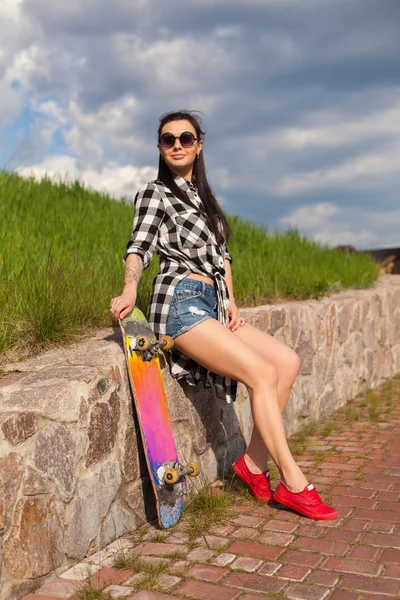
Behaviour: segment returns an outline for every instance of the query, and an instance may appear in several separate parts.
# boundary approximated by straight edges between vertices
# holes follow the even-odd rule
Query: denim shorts
[[[214,285],[198,280],[188,278],[184,278],[178,282],[174,290],[174,293],[170,307],[166,328],[166,334],[173,338],[175,338],[191,329],[198,324],[207,319],[212,318],[217,319],[217,297]]]

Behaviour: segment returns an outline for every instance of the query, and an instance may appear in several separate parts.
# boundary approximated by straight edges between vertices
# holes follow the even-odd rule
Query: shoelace
[[[312,484],[310,484],[304,491],[309,501],[309,505],[316,505],[321,503],[321,500],[316,490]]]

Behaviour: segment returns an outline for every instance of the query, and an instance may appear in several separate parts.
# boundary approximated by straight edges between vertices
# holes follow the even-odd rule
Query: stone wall
[[[17,600],[52,576],[59,574],[84,557],[98,550],[123,534],[133,530],[154,513],[154,506],[132,406],[119,330],[106,329],[77,345],[48,352],[23,363],[8,365],[6,376],[0,379],[0,536],[2,600]],[[287,434],[295,433],[307,421],[329,414],[368,387],[373,387],[400,370],[400,276],[386,276],[380,279],[375,289],[343,292],[319,301],[294,302],[242,310],[248,321],[294,348],[301,358],[301,370],[294,387],[285,416]],[[246,390],[240,385],[236,404],[230,405],[216,399],[211,389],[183,389],[163,370],[174,432],[182,461],[198,461],[203,476],[193,482],[198,486],[228,470],[232,462],[244,449],[253,427]]]

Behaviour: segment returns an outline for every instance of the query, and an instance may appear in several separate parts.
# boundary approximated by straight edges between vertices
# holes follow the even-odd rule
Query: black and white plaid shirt
[[[229,296],[225,276],[224,258],[233,261],[225,245],[219,247],[214,233],[207,224],[202,203],[194,186],[182,177],[178,177],[174,180],[188,195],[196,209],[180,200],[161,181],[151,181],[140,189],[134,200],[135,210],[132,236],[128,242],[124,260],[131,253],[138,253],[143,258],[144,270],[148,267],[155,248],[160,260],[160,270],[153,282],[147,317],[149,322],[157,337],[166,334],[166,325],[170,306],[176,284],[192,272],[213,278],[216,285],[218,311],[218,320],[226,326],[226,312],[229,302]],[[171,375],[178,379],[183,379],[191,385],[195,385],[202,380],[206,386],[215,385],[216,392],[230,402],[236,399],[237,382],[209,371],[185,355],[173,349],[169,357]]]

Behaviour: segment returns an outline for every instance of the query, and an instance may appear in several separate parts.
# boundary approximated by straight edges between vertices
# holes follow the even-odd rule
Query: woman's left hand
[[[244,318],[240,316],[239,310],[234,302],[230,301],[226,312],[227,328],[231,329],[233,333],[237,329],[245,324]]]

